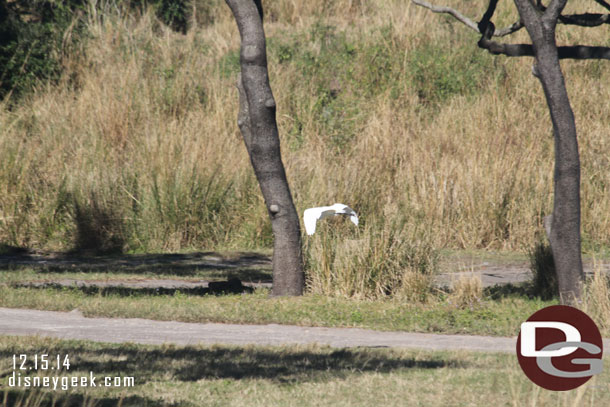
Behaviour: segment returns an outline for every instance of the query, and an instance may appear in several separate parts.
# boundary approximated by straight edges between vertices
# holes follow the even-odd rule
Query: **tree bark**
[[[240,109],[238,117],[238,123],[271,220],[274,237],[273,268],[273,295],[299,295],[303,294],[304,280],[300,227],[298,216],[292,198],[281,157],[279,137],[276,120],[276,106],[269,83],[265,39],[262,20],[263,16],[261,0],[225,0],[235,17],[241,38],[240,60],[241,70],[237,85],[240,92]]]
[[[555,152],[554,191],[554,204],[549,238],[556,269],[561,302],[565,304],[577,304],[581,297],[584,279],[581,254],[580,217],[580,166],[575,119],[570,103],[560,65],[555,38],[555,29],[558,17],[566,1],[553,1],[544,13],[537,11],[529,0],[514,0],[520,15],[531,38],[535,56],[535,64],[534,73],[541,82],[553,124]]]

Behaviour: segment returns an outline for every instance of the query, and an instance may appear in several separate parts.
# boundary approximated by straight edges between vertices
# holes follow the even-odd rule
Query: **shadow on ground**
[[[221,277],[227,277],[227,272],[231,276],[246,281],[254,281],[271,280],[271,260],[269,256],[254,252],[239,252],[226,255],[213,252],[200,252],[190,253],[94,256],[90,257],[61,253],[34,253],[22,248],[11,248],[11,250],[0,251],[0,270],[18,270],[27,268],[34,269],[40,273],[90,272],[103,273],[156,274],[170,274],[178,276],[191,276],[199,274],[203,271],[217,272]]]
[[[22,288],[66,290],[76,290],[88,295],[115,296],[125,297],[142,296],[174,295],[178,293],[186,295],[217,295],[236,294],[253,293],[255,289],[250,286],[243,285],[240,278],[232,277],[225,281],[217,281],[206,283],[206,286],[200,285],[192,287],[165,287],[161,286],[151,287],[134,287],[119,285],[100,285],[104,283],[94,281],[90,284],[74,284],[70,285],[55,283],[34,283],[12,284],[11,287]]]
[[[85,406],[98,407],[115,407],[119,406],[128,407],[173,407],[184,406],[183,403],[170,404],[160,400],[154,400],[139,396],[128,396],[123,398],[113,397],[89,397],[79,394],[42,392],[40,391],[10,390],[0,394],[0,406],[5,407],[15,406],[34,407],[81,407]]]
[[[121,348],[100,346],[93,349],[86,349],[72,342],[65,345],[59,344],[45,350],[50,354],[71,354],[70,375],[87,376],[91,370],[96,377],[134,377],[136,387],[130,393],[138,392],[137,386],[167,382],[174,386],[178,382],[195,382],[199,380],[229,379],[234,380],[260,379],[283,384],[326,381],[334,378],[345,379],[364,372],[377,372],[384,373],[405,369],[420,369],[459,368],[466,367],[466,362],[448,359],[416,359],[390,350],[366,349],[336,350],[325,348],[309,350],[280,349],[275,351],[254,347],[239,348],[229,347],[198,348],[194,347],[160,347],[152,349],[125,345]],[[87,400],[81,395],[62,392],[45,392],[36,396],[41,400],[32,405],[38,407],[56,406],[61,407],[89,405],[107,407],[120,405],[124,407],[157,406],[195,406],[192,404],[167,404],[161,400],[149,399],[140,395],[133,395],[123,399],[106,397],[98,398],[92,392]],[[3,406],[19,405],[18,400],[28,396],[27,392],[11,390],[4,393],[9,402]],[[4,349],[0,354],[0,359],[10,358],[16,349]],[[0,374],[0,381],[5,381],[12,373],[11,369]]]
[[[261,379],[277,383],[319,382],[337,378],[344,379],[363,372],[377,372],[384,373],[404,369],[466,368],[466,362],[440,356],[413,357],[413,353],[366,348],[337,350],[329,348],[297,349],[291,348],[235,347],[176,347],[172,346],[150,347],[127,345],[122,346],[95,344],[88,347],[72,342],[54,342],[44,352],[51,354],[71,354],[70,375],[78,375],[93,372],[96,377],[111,376],[134,377],[136,386],[162,381],[177,382],[195,382],[201,380],[230,379],[234,380]],[[123,406],[155,406],[160,405],[154,400],[135,399],[123,401]],[[0,359],[8,360],[16,350],[9,347],[0,351]],[[0,376],[1,382],[14,371],[6,369]],[[104,407],[114,400],[102,399],[99,405]],[[10,397],[17,397],[19,393],[13,392]]]
[[[191,382],[203,379],[262,379],[278,382],[302,382],[326,380],[330,377],[346,377],[354,372],[374,371],[383,373],[406,368],[422,368],[429,369],[447,367],[458,367],[458,362],[443,360],[417,360],[410,358],[391,358],[387,353],[374,350],[326,350],[322,349],[318,352],[310,351],[272,351],[257,347],[233,348],[226,347],[202,349],[188,347],[147,351],[135,350],[101,350],[104,354],[113,356],[113,361],[102,362],[90,360],[82,360],[74,367],[88,371],[120,371],[127,375],[133,375],[144,380],[150,379],[159,374],[170,374],[175,380]]]
[[[524,282],[515,284],[511,283],[486,287],[484,289],[484,296],[493,300],[499,300],[505,298],[535,298],[539,296],[531,282]]]

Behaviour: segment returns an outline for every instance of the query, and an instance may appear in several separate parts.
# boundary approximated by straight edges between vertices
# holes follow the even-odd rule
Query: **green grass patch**
[[[413,350],[375,349],[337,349],[315,346],[264,347],[256,346],[239,347],[219,346],[153,346],[99,343],[50,339],[0,336],[0,358],[3,374],[0,380],[3,390],[0,405],[4,407],[17,405],[18,399],[30,397],[33,401],[25,406],[77,405],[98,406],[272,406],[375,406],[381,399],[386,406],[423,405],[455,406],[474,405],[512,406],[517,405],[565,406],[578,405],[607,405],[610,401],[610,374],[607,370],[574,392],[553,392],[542,390],[530,382],[521,371],[514,355],[470,352],[436,352]],[[59,373],[59,377],[74,376],[89,376],[92,371],[99,383],[105,377],[133,377],[135,386],[115,388],[102,387],[42,392],[6,386],[12,371],[12,354],[33,354],[70,355],[70,370]],[[42,372],[28,371],[23,376],[34,376]]]
[[[468,47],[464,45],[453,47],[426,44],[414,50],[410,55],[408,61],[408,73],[421,103],[425,105],[438,105],[446,101],[453,96],[462,95],[474,95],[479,93],[488,77],[495,76],[493,66],[493,59],[475,47]],[[455,66],[460,66],[464,69],[456,70]]]
[[[555,303],[517,297],[483,300],[472,307],[460,307],[440,298],[426,304],[393,300],[364,301],[309,295],[297,298],[271,298],[267,290],[258,290],[253,294],[214,296],[188,295],[178,292],[173,295],[139,295],[135,292],[131,295],[101,294],[89,295],[76,288],[48,288],[44,289],[0,286],[0,307],[64,311],[70,311],[77,308],[87,317],[112,317],[141,318],[190,322],[217,322],[251,324],[263,324],[272,323],[308,326],[355,327],[391,331],[427,332],[512,336],[517,334],[521,323],[535,311]]]

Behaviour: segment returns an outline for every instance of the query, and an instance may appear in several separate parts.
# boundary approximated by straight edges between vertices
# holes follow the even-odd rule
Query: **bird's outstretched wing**
[[[306,209],[303,216],[306,232],[309,236],[315,233],[317,221],[324,218],[331,216],[342,214],[350,216],[350,220],[356,225],[358,225],[358,216],[354,210],[346,205],[337,203],[331,206],[327,206],[311,208]]]
[[[317,220],[321,217],[323,210],[328,207],[317,207],[315,208],[309,208],[304,211],[303,218],[307,235],[312,235],[315,233]]]
[[[353,209],[346,205],[338,203],[335,203],[332,207],[336,209],[336,214],[344,214],[350,216],[350,219],[357,227],[358,223],[358,218],[357,214]]]

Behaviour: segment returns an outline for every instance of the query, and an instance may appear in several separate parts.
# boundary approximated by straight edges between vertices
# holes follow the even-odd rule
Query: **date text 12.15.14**
[[[69,355],[51,355],[45,354],[37,355],[39,354],[29,355],[23,354],[17,355],[13,354],[13,370],[63,370],[61,369],[69,370],[70,366]]]

